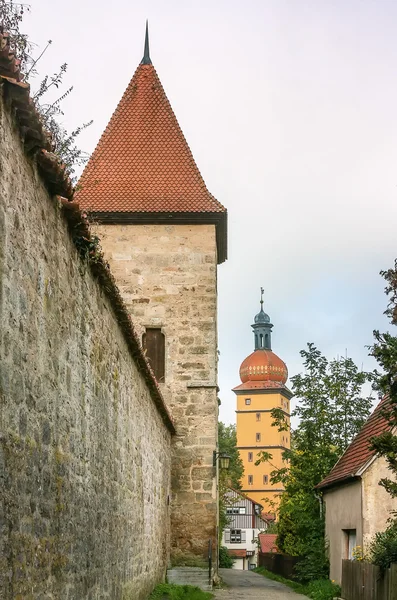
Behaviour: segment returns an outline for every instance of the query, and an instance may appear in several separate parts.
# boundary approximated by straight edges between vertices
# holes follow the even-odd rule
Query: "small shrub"
[[[378,533],[375,536],[370,547],[370,558],[372,563],[380,567],[382,572],[389,568],[391,564],[397,562],[397,518],[391,522],[391,523],[384,532]]]
[[[324,544],[324,540],[321,539],[313,541],[310,548],[307,553],[294,567],[295,577],[299,582],[304,583],[320,580],[327,580],[329,576],[329,560],[327,554],[327,550]]]
[[[149,600],[199,600],[210,600],[213,598],[213,594],[203,591],[197,587],[185,585],[181,586],[182,585],[170,584],[164,583],[157,586],[150,595]]]
[[[219,567],[222,568],[232,568],[235,561],[230,555],[228,552],[228,549],[224,546],[220,546],[219,549]]]
[[[340,587],[333,582],[328,579],[322,579],[320,580],[312,581],[305,586],[305,594],[313,600],[332,600],[336,597],[339,597],[341,592]]]

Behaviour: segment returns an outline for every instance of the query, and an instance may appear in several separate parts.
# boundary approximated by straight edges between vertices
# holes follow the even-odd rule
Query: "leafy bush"
[[[182,586],[174,584],[169,584],[165,583],[163,584],[159,584],[153,591],[148,600],[161,600],[165,599],[170,600],[210,600],[213,598],[213,594],[203,591],[196,587],[186,585]]]
[[[370,559],[372,563],[380,567],[381,571],[383,571],[389,568],[391,564],[397,562],[397,517],[391,523],[384,532],[378,533],[375,536],[370,547]]]
[[[219,567],[222,568],[232,568],[234,563],[235,562],[233,558],[229,555],[228,550],[225,546],[220,546],[219,549]]]
[[[341,592],[340,587],[333,582],[328,579],[321,579],[308,583],[305,587],[305,594],[313,600],[331,600],[335,597],[339,597]]]
[[[312,542],[310,546],[306,551],[302,559],[296,564],[294,569],[297,580],[303,583],[319,580],[328,580],[329,572],[329,560],[327,554],[327,549],[325,545],[324,539],[312,539]]]

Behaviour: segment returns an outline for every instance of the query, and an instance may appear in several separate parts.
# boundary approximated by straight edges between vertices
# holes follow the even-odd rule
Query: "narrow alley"
[[[308,599],[304,595],[298,594],[288,587],[278,582],[270,580],[263,576],[251,571],[247,571],[228,569],[220,569],[220,574],[224,582],[227,587],[217,590],[215,596],[216,600],[300,600]]]

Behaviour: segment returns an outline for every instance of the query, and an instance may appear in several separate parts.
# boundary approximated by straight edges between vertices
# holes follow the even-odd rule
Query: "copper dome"
[[[240,377],[242,382],[244,383],[248,381],[270,381],[280,383],[280,385],[284,385],[288,378],[288,372],[286,364],[271,350],[267,349],[257,349],[242,362],[240,369]]]

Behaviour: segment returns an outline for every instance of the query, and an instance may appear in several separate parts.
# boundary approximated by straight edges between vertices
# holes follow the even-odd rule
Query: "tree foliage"
[[[375,342],[371,349],[371,353],[383,369],[383,373],[378,375],[377,388],[381,393],[389,398],[383,414],[390,426],[390,430],[384,432],[371,440],[371,446],[378,454],[386,459],[391,476],[383,479],[379,482],[393,498],[397,498],[397,437],[396,433],[397,421],[397,337],[390,332],[382,333],[374,331]],[[389,317],[391,325],[397,325],[397,259],[393,268],[381,273],[387,283],[385,293],[389,297],[388,304],[385,314]]]
[[[226,513],[226,508],[229,503],[227,494],[228,488],[232,487],[236,489],[241,489],[241,485],[240,481],[242,477],[244,470],[237,446],[236,425],[228,425],[218,422],[218,442],[219,452],[224,453],[230,456],[230,465],[228,471],[219,470],[219,535],[221,540],[223,531],[227,525],[228,521]]]
[[[393,498],[397,498],[397,370],[397,337],[390,332],[382,333],[375,329],[374,334],[375,342],[370,351],[382,368],[384,373],[378,375],[376,387],[380,393],[388,398],[383,411],[383,415],[390,426],[389,430],[385,431],[380,435],[371,439],[371,448],[386,460],[390,473],[389,477],[382,478],[379,483]],[[397,511],[392,511],[388,526],[385,531],[376,534],[371,544],[370,551],[370,558],[372,562],[380,567],[383,572],[390,564],[397,561]],[[385,313],[393,326],[397,325],[397,259],[392,269],[380,272],[388,284],[384,290],[388,298],[388,303]]]
[[[226,425],[220,421],[218,424],[218,438],[219,452],[224,453],[230,456],[230,465],[228,471],[220,471],[220,477],[231,487],[237,489],[241,489],[241,480],[244,470],[243,465],[237,446],[236,425]]]
[[[285,491],[281,496],[278,517],[278,533],[277,544],[281,551],[291,555],[304,557],[297,569],[303,578],[312,579],[327,576],[328,566],[325,549],[324,517],[321,497],[314,488],[326,476],[367,419],[373,400],[362,392],[364,385],[373,380],[374,374],[360,371],[351,358],[343,357],[328,361],[313,344],[309,343],[306,349],[300,353],[303,359],[304,372],[292,378],[293,392],[298,403],[292,415],[299,418],[299,426],[290,434],[291,448],[283,453],[284,466],[271,471],[271,483],[284,485]],[[282,432],[290,428],[282,409],[272,409],[273,425]],[[272,454],[262,452],[258,462],[265,460],[272,464]]]
[[[73,182],[76,181],[75,171],[76,167],[84,165],[88,159],[88,154],[76,146],[76,139],[84,129],[91,125],[92,121],[85,123],[68,133],[59,120],[63,116],[62,103],[74,88],[70,87],[53,101],[48,101],[47,93],[52,90],[59,89],[63,84],[63,79],[67,70],[67,65],[65,62],[54,75],[46,75],[39,85],[37,90],[33,93],[32,98],[43,125],[50,137],[54,152],[59,156]],[[25,13],[30,11],[29,5],[18,3],[11,0],[0,0],[0,32],[6,32],[9,36],[10,48],[20,61],[20,68],[26,83],[37,74],[36,65],[53,41],[48,41],[47,45],[36,59],[33,55],[35,46],[20,29]]]

